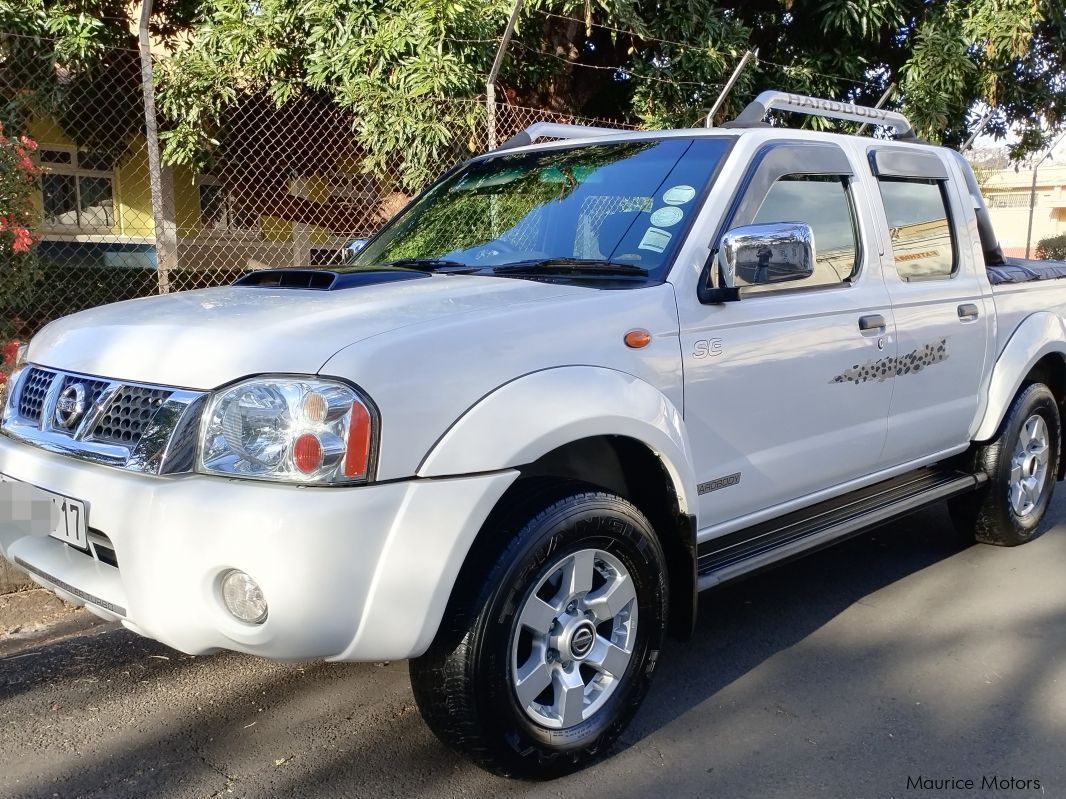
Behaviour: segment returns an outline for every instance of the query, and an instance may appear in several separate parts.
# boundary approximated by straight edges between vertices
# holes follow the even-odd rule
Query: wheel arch
[[[632,502],[650,521],[662,546],[667,565],[670,590],[669,631],[674,637],[685,640],[690,637],[695,623],[697,592],[696,573],[697,551],[695,515],[682,511],[675,486],[661,459],[642,441],[622,436],[596,436],[575,441],[553,450],[521,469],[522,475],[508,490],[522,492],[525,481],[550,479],[562,481],[572,481],[611,492]],[[508,498],[506,494],[499,502],[504,503]]]
[[[692,634],[696,600],[696,487],[683,420],[677,408],[655,387],[631,375],[601,367],[563,367],[530,374],[498,389],[465,413],[437,443],[419,467],[419,477],[433,477],[517,468],[521,475],[496,504],[502,508],[534,480],[571,481],[616,493],[632,502],[649,518],[662,544],[669,568],[671,634],[682,639]],[[471,551],[494,546],[492,513],[471,545]]]
[[[1042,312],[1029,315],[1016,329],[994,364],[988,390],[988,401],[983,415],[971,439],[977,442],[986,442],[995,438],[1014,399],[1022,388],[1033,382],[1045,382],[1055,395],[1061,410],[1066,402],[1066,328],[1058,315],[1050,312]]]

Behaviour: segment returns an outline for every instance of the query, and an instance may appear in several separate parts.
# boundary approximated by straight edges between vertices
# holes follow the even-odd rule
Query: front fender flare
[[[662,392],[639,378],[617,370],[591,366],[567,366],[530,373],[496,389],[467,410],[436,443],[417,468],[418,477],[440,477],[487,472],[523,466],[564,445],[585,438],[604,435],[628,437],[645,443],[661,460],[674,486],[682,514],[695,514],[697,493],[691,452],[680,411]]]
[[[988,441],[994,437],[1013,400],[1026,377],[1036,363],[1049,354],[1066,355],[1066,326],[1059,315],[1049,312],[1038,312],[1029,316],[1018,326],[997,358],[993,368],[989,384],[987,402],[984,414],[972,438],[977,441]]]

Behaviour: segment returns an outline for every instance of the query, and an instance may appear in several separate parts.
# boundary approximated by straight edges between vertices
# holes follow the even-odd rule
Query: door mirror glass
[[[733,228],[723,235],[718,247],[719,286],[725,288],[773,284],[807,279],[813,275],[816,255],[813,231],[809,225],[796,222],[756,224]]]

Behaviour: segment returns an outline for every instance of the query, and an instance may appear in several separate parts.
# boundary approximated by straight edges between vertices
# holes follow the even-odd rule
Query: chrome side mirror
[[[723,288],[781,283],[806,279],[813,275],[816,254],[813,231],[808,224],[794,222],[749,225],[735,228],[723,235],[718,248],[719,286]]]
[[[368,244],[368,239],[364,239],[360,238],[351,240],[345,243],[342,249],[342,264],[349,264],[353,262],[359,253]]]

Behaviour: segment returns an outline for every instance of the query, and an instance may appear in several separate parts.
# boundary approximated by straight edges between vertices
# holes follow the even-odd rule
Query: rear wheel
[[[1052,496],[1058,468],[1061,438],[1059,409],[1053,393],[1044,384],[1034,383],[1022,389],[1012,404],[996,439],[978,448],[974,454],[974,468],[988,475],[989,482],[980,492],[953,500],[950,505],[953,520],[961,530],[972,531],[977,541],[998,546],[1014,546],[1025,543],[1036,536]]]
[[[647,690],[663,636],[667,603],[666,566],[660,543],[645,516],[627,500],[607,493],[571,489],[524,502],[498,524],[507,546],[477,553],[465,569],[436,640],[426,654],[410,663],[412,683],[422,716],[440,740],[497,774],[547,780],[580,769],[604,753],[630,720]]]

